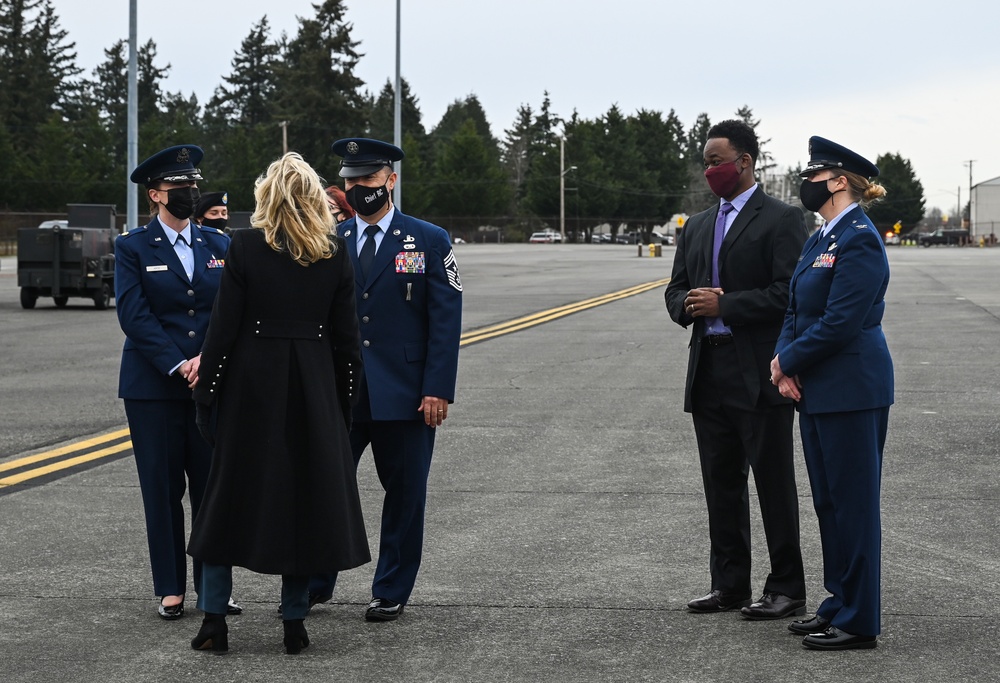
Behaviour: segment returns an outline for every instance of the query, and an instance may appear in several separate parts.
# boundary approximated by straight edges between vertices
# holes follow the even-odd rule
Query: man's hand
[[[696,288],[689,291],[684,301],[684,309],[687,314],[692,317],[720,317],[721,313],[719,303],[719,297],[724,294],[722,288]]]
[[[424,414],[425,423],[429,426],[434,427],[440,426],[447,417],[448,407],[448,401],[437,397],[425,396],[422,400],[418,410]]]

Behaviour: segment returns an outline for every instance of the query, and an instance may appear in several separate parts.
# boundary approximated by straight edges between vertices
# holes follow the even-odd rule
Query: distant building
[[[972,189],[970,211],[971,222],[970,229],[970,236],[976,238],[993,234],[1000,235],[1000,176],[974,185]]]

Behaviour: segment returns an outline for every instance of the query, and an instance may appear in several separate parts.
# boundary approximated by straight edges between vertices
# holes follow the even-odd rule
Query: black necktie
[[[379,225],[369,225],[365,230],[366,240],[359,255],[359,261],[363,278],[367,278],[376,251],[375,236],[379,231]]]

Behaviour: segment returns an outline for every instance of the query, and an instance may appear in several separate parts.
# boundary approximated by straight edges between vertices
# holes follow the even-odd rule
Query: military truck
[[[70,297],[81,297],[93,300],[96,310],[107,309],[114,294],[114,239],[117,234],[114,205],[68,204],[68,221],[46,221],[34,228],[19,228],[17,241],[18,279],[21,306],[25,309],[33,309],[39,297],[51,297],[57,307],[65,307]]]

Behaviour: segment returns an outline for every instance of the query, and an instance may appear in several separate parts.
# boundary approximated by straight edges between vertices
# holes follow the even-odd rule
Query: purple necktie
[[[712,287],[720,288],[719,267],[718,262],[721,245],[725,236],[726,223],[728,214],[734,207],[728,202],[723,202],[720,207],[715,226],[712,260]]]

